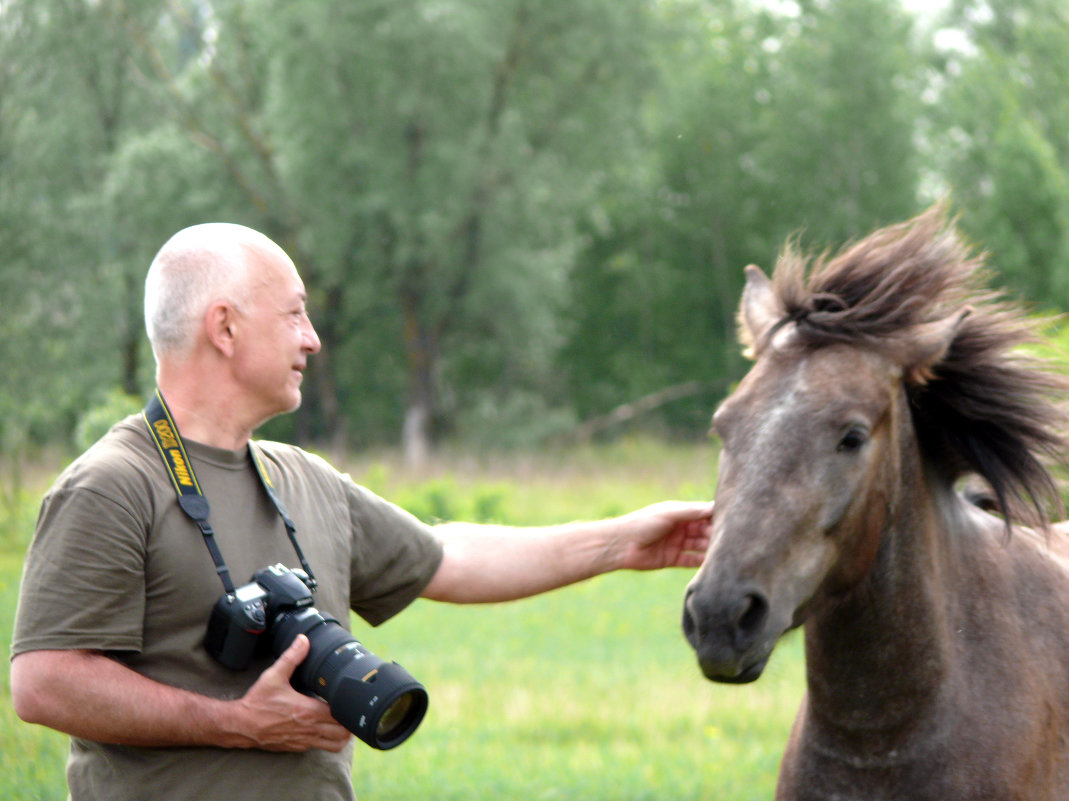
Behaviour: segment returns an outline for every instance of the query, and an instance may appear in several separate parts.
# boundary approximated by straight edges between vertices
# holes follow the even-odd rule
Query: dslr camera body
[[[428,702],[426,689],[396,662],[385,662],[356,641],[336,619],[322,614],[312,605],[314,585],[304,570],[291,570],[278,563],[254,573],[250,582],[219,598],[212,610],[205,639],[206,651],[221,664],[233,670],[247,670],[255,656],[281,655],[300,633],[307,635],[310,645],[308,656],[296,669],[290,682],[297,691],[326,701],[334,718],[368,745],[383,750],[398,746],[414,732],[425,715]]]

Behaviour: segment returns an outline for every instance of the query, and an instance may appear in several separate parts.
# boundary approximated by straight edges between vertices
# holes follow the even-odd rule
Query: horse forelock
[[[1037,359],[1028,357],[1018,346],[1036,340],[1037,321],[1030,320],[1021,305],[1008,302],[989,286],[984,260],[965,245],[940,205],[912,220],[878,231],[831,256],[826,253],[811,259],[790,242],[777,262],[771,283],[785,316],[770,334],[790,326],[794,344],[811,349],[834,343],[853,344],[892,355],[901,352],[922,325],[973,309],[960,324],[945,355],[907,384],[919,444],[928,461],[951,482],[968,472],[979,473],[990,485],[1007,517],[1038,526],[1062,510],[1057,486],[1047,465],[1053,460],[1065,464],[1069,450],[1066,427],[1069,420],[1060,399],[1069,394],[1069,380],[1050,371]]]
[[[975,302],[983,284],[982,259],[971,255],[938,207],[909,222],[882,229],[832,255],[825,252],[814,259],[801,252],[792,241],[780,256],[773,277],[773,287],[788,317],[797,322],[809,340],[881,343],[889,337],[905,337],[914,326],[950,315],[971,302]]]

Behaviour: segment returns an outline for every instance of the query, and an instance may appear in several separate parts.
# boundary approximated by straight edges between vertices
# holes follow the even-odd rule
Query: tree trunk
[[[433,375],[436,358],[434,338],[420,320],[418,293],[410,291],[402,292],[402,304],[404,315],[404,333],[406,357],[408,368],[408,393],[402,439],[402,448],[406,466],[414,471],[422,471],[428,466],[433,448],[432,428],[435,406]]]
[[[402,445],[405,464],[410,470],[417,472],[423,472],[429,464],[432,446],[430,437],[429,410],[425,405],[410,401],[406,409],[402,438]]]
[[[121,333],[121,386],[124,393],[133,396],[139,396],[143,393],[139,383],[141,344],[144,329],[140,312],[141,286],[128,270],[123,274],[124,292],[126,299],[125,307],[131,311],[125,316]]]
[[[314,359],[309,362],[311,375],[313,380],[306,385],[314,394],[311,400],[313,415],[318,412],[318,421],[326,435],[325,443],[334,457],[338,458],[345,453],[348,443],[348,427],[347,420],[341,409],[334,372],[331,365],[331,354],[324,346],[324,352],[315,355]],[[312,415],[298,417],[298,437],[300,441],[306,441],[313,438],[305,423]]]

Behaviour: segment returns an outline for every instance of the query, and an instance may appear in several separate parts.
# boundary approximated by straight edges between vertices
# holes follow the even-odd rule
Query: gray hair
[[[157,360],[163,354],[180,354],[192,346],[194,334],[204,313],[213,303],[224,301],[240,309],[248,300],[253,289],[251,266],[255,252],[265,248],[281,250],[264,235],[243,226],[226,223],[206,223],[181,230],[165,243],[152,261],[146,278],[144,304],[146,331]]]

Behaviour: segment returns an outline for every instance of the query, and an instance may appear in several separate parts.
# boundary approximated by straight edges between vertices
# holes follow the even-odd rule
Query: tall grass
[[[508,604],[458,607],[421,601],[376,630],[354,619],[354,634],[376,653],[397,660],[426,685],[431,699],[429,715],[411,740],[390,752],[376,752],[358,743],[353,772],[357,796],[365,801],[515,799],[589,799],[596,801],[771,799],[778,762],[802,689],[801,640],[792,636],[781,644],[763,679],[739,688],[708,683],[702,678],[678,626],[683,592],[692,570],[610,574],[536,598]],[[346,460],[355,479],[427,519],[468,519],[518,524],[542,524],[617,514],[666,497],[711,497],[716,473],[712,449],[635,440],[607,446],[586,446],[508,457],[448,453],[437,470],[417,478],[405,473],[388,454]],[[0,799],[64,799],[65,738],[15,720],[11,707],[5,659],[0,704]],[[21,562],[21,551],[0,554],[0,636],[8,643]]]

